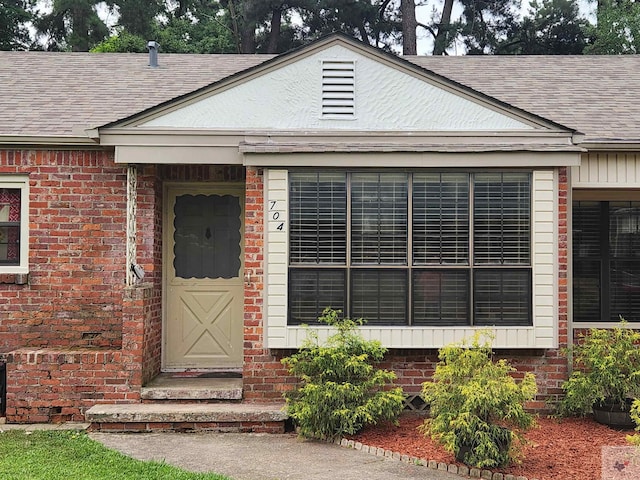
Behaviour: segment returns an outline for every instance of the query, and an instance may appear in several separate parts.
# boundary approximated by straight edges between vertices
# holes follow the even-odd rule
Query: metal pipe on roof
[[[158,67],[158,50],[160,46],[157,42],[153,41],[149,41],[147,45],[147,47],[149,51],[149,66],[153,67],[154,68]]]

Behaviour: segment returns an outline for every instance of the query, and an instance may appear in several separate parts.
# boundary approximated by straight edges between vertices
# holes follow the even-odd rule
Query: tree
[[[496,53],[502,44],[506,42],[511,32],[513,32],[517,23],[516,11],[519,6],[519,0],[462,0],[463,12],[461,18],[457,23],[458,31],[462,38],[468,54],[485,54]]]
[[[534,0],[530,6],[529,15],[525,17],[518,27],[513,39],[510,43],[505,44],[499,53],[535,54],[558,55],[582,54],[588,42],[588,35],[587,30],[589,25],[586,19],[580,17],[579,8],[577,0]]]
[[[434,55],[446,54],[447,50],[456,42],[461,42],[465,47],[468,54],[486,54],[495,53],[514,31],[517,24],[517,13],[519,9],[520,0],[457,0],[459,6],[462,10],[461,16],[453,22],[452,15],[456,4],[454,0],[444,0],[441,12],[434,8],[430,23],[418,23],[418,26],[424,29],[431,35],[434,44],[433,51]]]
[[[96,6],[100,3],[95,0],[54,0],[51,13],[46,14],[37,19],[35,24],[38,34],[45,37],[43,46],[47,50],[65,50],[69,48],[73,51],[86,51],[106,38],[109,32],[107,26],[97,13]]]
[[[585,49],[585,53],[594,54],[632,54],[640,52],[640,5],[632,0],[598,0],[597,13],[597,23],[592,29],[593,43]]]
[[[0,50],[20,50],[27,49],[29,44],[29,33],[26,24],[31,18],[32,15],[28,9],[27,3],[23,0],[2,0],[0,3]]]
[[[316,38],[337,31],[346,33],[360,39],[365,43],[388,50],[399,40],[401,33],[401,23],[397,10],[389,7],[391,3],[387,0],[316,0],[300,11],[305,33],[309,39]]]
[[[152,33],[155,25],[157,16],[162,13],[167,12],[159,0],[112,0],[119,14],[118,25],[131,34],[139,36],[151,40]]]

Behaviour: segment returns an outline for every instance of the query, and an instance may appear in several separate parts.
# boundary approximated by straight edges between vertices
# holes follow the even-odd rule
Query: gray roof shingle
[[[149,68],[147,54],[108,54],[29,52],[2,52],[0,54],[0,135],[69,136],[74,136],[74,130],[100,126],[127,117],[261,63],[273,56],[261,55],[207,55],[161,54],[159,68]]]
[[[257,65],[273,57],[269,55],[202,55],[160,54],[160,68],[149,68],[146,54],[108,54],[21,52],[0,52],[0,135],[74,136],[79,129],[101,126],[127,117]],[[594,141],[640,141],[640,56],[515,56],[405,57],[410,62],[512,105],[586,134],[586,139]]]
[[[407,60],[476,90],[510,104],[584,133],[588,141],[640,141],[640,55],[623,55],[618,56],[476,56],[454,57],[409,57]]]

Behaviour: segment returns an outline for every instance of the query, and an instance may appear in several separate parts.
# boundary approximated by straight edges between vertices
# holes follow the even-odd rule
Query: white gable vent
[[[337,118],[350,119],[355,117],[355,61],[345,61],[333,60],[333,61],[322,61],[322,118]]]

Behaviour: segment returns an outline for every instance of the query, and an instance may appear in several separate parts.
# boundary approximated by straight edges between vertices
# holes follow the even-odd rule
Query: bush
[[[302,436],[320,439],[334,439],[345,434],[354,434],[364,427],[385,420],[395,421],[403,408],[403,394],[401,389],[390,386],[396,377],[394,373],[376,368],[375,364],[382,360],[386,350],[378,341],[365,341],[356,329],[365,321],[340,318],[340,311],[325,309],[319,321],[335,329],[336,333],[330,336],[325,345],[320,345],[316,334],[309,332],[307,340],[298,352],[282,360],[292,374],[301,379],[301,384],[293,391],[285,394],[288,414],[296,423]]]
[[[591,412],[593,405],[614,404],[625,410],[627,404],[626,399],[640,397],[640,333],[626,326],[626,322],[622,321],[614,328],[593,328],[574,346],[566,350],[567,355],[573,356],[574,370],[569,378],[563,385],[565,396],[558,407],[562,415],[584,415]]]
[[[519,432],[509,428],[527,429],[533,425],[534,417],[525,411],[524,404],[533,398],[537,391],[534,375],[527,372],[519,383],[510,374],[516,370],[505,360],[493,361],[489,342],[480,342],[481,334],[476,334],[470,346],[463,344],[447,346],[439,350],[439,360],[432,380],[423,384],[422,397],[430,406],[430,418],[425,421],[422,430],[468,465],[479,467],[493,467],[504,466],[516,458],[522,438]]]
[[[630,411],[630,415],[632,419],[636,426],[635,429],[636,431],[640,431],[640,400],[635,399],[633,402]],[[640,446],[640,434],[637,433],[633,435],[627,435],[626,438],[629,442],[636,446]]]

